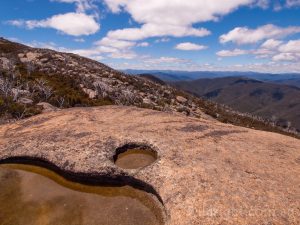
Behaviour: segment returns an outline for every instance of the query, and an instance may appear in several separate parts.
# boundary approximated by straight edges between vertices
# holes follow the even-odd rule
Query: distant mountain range
[[[190,117],[216,119],[222,122],[253,128],[296,136],[299,135],[294,130],[281,128],[272,123],[268,120],[246,113],[242,113],[229,107],[208,101],[172,87],[166,82],[150,74],[141,76],[131,76],[115,70],[101,63],[74,54],[58,52],[54,50],[33,48],[1,38],[0,39],[0,124],[6,123],[45,112],[54,111],[64,108],[75,107],[83,107],[109,105],[111,104],[132,106],[170,112],[176,112]]]
[[[300,84],[300,79],[296,82],[292,79],[280,80],[270,81],[266,82],[246,77],[234,77],[229,77],[211,78],[183,81],[169,82],[174,86],[180,89],[201,97],[223,104],[227,105],[240,112],[249,113],[273,120],[279,125],[285,127],[292,126],[300,130],[300,88],[295,86]]]
[[[207,78],[231,77],[247,77],[253,79],[264,81],[269,81],[278,83],[282,83],[296,86],[300,87],[300,73],[273,74],[269,73],[244,72],[238,72],[216,71],[197,71],[193,72],[187,71],[181,71],[159,70],[124,70],[125,73],[134,75],[141,74],[149,74],[154,75],[164,81],[168,81],[168,82],[172,81],[193,80]]]

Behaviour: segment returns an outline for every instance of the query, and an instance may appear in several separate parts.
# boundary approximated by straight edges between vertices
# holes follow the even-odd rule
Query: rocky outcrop
[[[74,54],[59,52],[47,49],[41,49],[33,48],[16,43],[0,38],[0,119],[19,119],[31,116],[40,113],[39,107],[36,105],[41,102],[46,102],[58,108],[65,108],[83,106],[120,105],[133,106],[168,112],[177,112],[190,117],[216,119],[223,122],[259,129],[284,133],[295,136],[300,134],[277,127],[273,124],[260,118],[234,111],[228,107],[198,98],[169,86],[154,79],[146,79],[142,77],[127,75],[121,72],[115,70],[101,63]],[[27,101],[19,100],[20,98],[32,100],[32,105]]]
[[[32,48],[15,43],[2,39],[0,46],[0,78],[1,81],[2,73],[11,77],[7,80],[17,79],[10,85],[19,92],[30,91],[27,95],[22,97],[28,97],[39,91],[37,103],[41,101],[46,101],[59,107],[58,99],[64,98],[65,107],[84,105],[96,105],[101,101],[108,101],[112,104],[123,105],[131,105],[139,107],[148,108],[164,111],[168,111],[179,112],[190,116],[199,117],[204,114],[200,105],[195,102],[194,98],[182,97],[176,98],[177,90],[169,86],[160,84],[137,76],[130,76],[115,70],[101,63],[85,58],[73,54],[57,52],[52,50]],[[77,102],[68,106],[67,103],[77,99],[78,95],[69,97],[65,95],[67,91],[56,90],[61,87],[56,80],[65,81],[71,84],[73,89],[80,92],[81,98],[89,98],[91,101],[87,104],[87,100]],[[45,97],[45,91],[49,92],[47,97]],[[9,94],[14,95],[10,90]],[[23,79],[18,79],[20,75]],[[51,89],[51,93],[46,89]]]
[[[91,108],[75,108],[43,114],[10,124],[0,126],[0,159],[4,160],[13,157],[28,157],[42,159],[54,164],[64,171],[85,175],[97,174],[101,177],[131,180],[131,185],[142,184],[157,195],[163,203],[168,217],[166,224],[177,225],[206,224],[230,224],[234,225],[265,224],[300,224],[299,198],[300,194],[300,140],[274,133],[259,131],[226,124],[210,120],[191,118],[175,113],[168,113],[132,107],[112,106]],[[132,170],[121,169],[114,164],[113,159],[116,149],[129,143],[137,143],[149,146],[157,152],[158,159],[152,164],[142,169]]]

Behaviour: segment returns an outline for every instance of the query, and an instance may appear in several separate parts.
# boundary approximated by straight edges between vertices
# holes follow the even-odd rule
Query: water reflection
[[[124,152],[119,154],[116,159],[115,164],[120,167],[126,169],[133,169],[142,168],[151,164],[156,161],[156,157],[158,157],[152,151],[148,151],[141,149],[137,148],[135,149],[130,149]]]
[[[89,186],[71,182],[64,179],[53,172],[43,168],[25,165],[8,164],[6,165],[0,165],[0,225],[62,225],[64,224],[73,225],[153,225],[162,224],[162,214],[157,202],[148,194],[144,192],[128,186],[120,187],[103,187]]]

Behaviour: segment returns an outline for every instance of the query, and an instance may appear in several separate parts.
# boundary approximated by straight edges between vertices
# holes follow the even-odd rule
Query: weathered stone
[[[64,171],[113,178],[120,177],[124,180],[131,181],[130,185],[137,185],[142,188],[146,186],[151,188],[146,190],[155,190],[162,200],[168,216],[166,224],[171,225],[224,224],[233,225],[266,224],[300,224],[300,210],[299,205],[300,187],[300,140],[279,134],[254,130],[221,123],[209,120],[191,118],[176,114],[172,114],[131,107],[109,106],[92,108],[74,108],[40,115],[14,123],[0,126],[0,160],[15,157],[32,157],[46,160],[54,164]],[[150,146],[157,152],[158,158],[154,163],[142,169],[134,170],[121,169],[114,164],[112,160],[116,148],[129,143],[138,143]]]
[[[178,102],[183,104],[187,102],[187,99],[181,96],[176,96],[176,99]]]
[[[82,89],[88,96],[89,94],[89,98],[93,99],[97,97],[98,94],[97,91],[92,90],[92,89],[85,88]]]
[[[59,54],[54,54],[54,58],[56,58],[56,59],[61,61],[65,61],[65,58]]]
[[[49,103],[45,102],[41,102],[37,104],[37,106],[41,106],[42,108],[42,112],[51,112],[59,110],[58,108],[54,106]]]
[[[147,98],[143,98],[143,103],[148,104],[152,104],[152,101],[151,100]]]
[[[25,56],[25,54],[23,53],[19,53],[18,56],[20,58],[24,58]]]
[[[2,69],[9,70],[10,68],[10,62],[7,58],[3,57],[1,57],[0,60],[1,65]]]
[[[43,58],[39,60],[41,63],[45,63],[49,61],[49,59],[47,58]]]
[[[28,61],[28,59],[26,58],[20,58],[20,61],[23,63],[27,63]]]
[[[18,101],[19,103],[26,104],[33,104],[33,100],[26,98],[19,98]]]
[[[30,61],[36,60],[36,59],[42,55],[42,54],[34,52],[29,52],[27,53],[26,54],[27,60]]]

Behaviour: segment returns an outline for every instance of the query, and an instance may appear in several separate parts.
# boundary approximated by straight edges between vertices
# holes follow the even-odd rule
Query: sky
[[[0,4],[0,36],[35,47],[50,48],[59,51],[75,53],[104,63],[116,69],[174,70],[195,71],[246,71],[282,73],[300,72],[300,0],[2,0]]]

